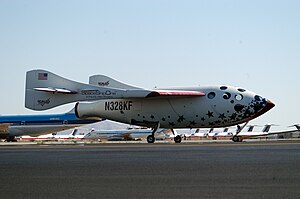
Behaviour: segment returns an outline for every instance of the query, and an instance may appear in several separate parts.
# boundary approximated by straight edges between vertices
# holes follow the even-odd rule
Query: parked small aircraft
[[[296,127],[296,130],[275,131],[271,132],[270,133],[270,129],[272,125],[272,124],[266,124],[261,131],[254,132],[253,130],[254,126],[252,125],[250,125],[247,132],[242,132],[244,131],[238,132],[232,137],[232,140],[235,142],[242,142],[243,140],[244,139],[256,137],[266,136],[282,134],[292,133],[296,132],[300,132],[300,125],[298,124],[290,126],[291,127]]]
[[[143,128],[133,128],[129,129],[111,130],[92,130],[83,137],[83,139],[96,139],[112,141],[119,141],[126,140],[124,141],[131,140],[141,140],[148,137],[147,136],[153,131],[151,129]],[[158,135],[163,138],[166,133],[170,133],[171,131],[167,129],[158,129],[156,133]]]
[[[129,124],[150,127],[154,129],[151,134],[147,137],[147,141],[152,144],[155,140],[154,133],[160,128],[174,129],[175,128],[210,128],[231,126],[246,122],[255,118],[265,113],[275,106],[272,102],[254,93],[241,88],[229,86],[214,86],[184,87],[161,89],[144,89],[124,84],[115,80],[118,84],[110,88],[110,81],[100,83],[96,81],[97,85],[81,83],[69,80],[44,70],[33,70],[27,72],[26,78],[25,107],[35,110],[44,110],[72,102],[77,102],[75,108],[75,112],[78,118],[93,117],[99,117]],[[177,143],[181,142],[181,138],[178,134],[173,140]],[[93,80],[97,80],[96,76]]]

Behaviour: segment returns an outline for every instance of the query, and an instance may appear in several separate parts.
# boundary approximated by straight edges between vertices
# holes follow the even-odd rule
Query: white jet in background
[[[145,139],[150,133],[151,135],[152,130],[147,128],[126,128],[128,129],[110,130],[92,130],[83,137],[82,139],[90,139],[95,140],[101,139],[99,140],[118,141],[141,140]],[[161,139],[164,139],[166,134],[171,132],[170,131],[169,129],[158,129],[156,133]]]

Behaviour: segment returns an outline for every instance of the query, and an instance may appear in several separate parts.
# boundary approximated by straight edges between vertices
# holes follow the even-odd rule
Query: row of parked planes
[[[235,128],[213,129],[215,128],[207,129],[174,129],[176,135],[173,135],[171,129],[161,129],[157,130],[156,135],[156,139],[163,140],[172,140],[175,136],[179,135],[185,140],[192,140],[207,139],[205,140],[229,139],[235,142],[240,142],[244,139],[255,138],[260,138],[264,137],[267,138],[271,137],[280,138],[295,137],[299,137],[300,129],[300,125],[294,125],[288,127],[297,127],[291,130],[279,131],[270,131],[272,124],[266,124],[262,129],[258,131],[254,130],[257,125],[247,125],[246,131],[241,131],[236,138],[238,128],[234,129]],[[67,141],[65,140],[87,141],[142,141],[146,139],[148,135],[152,133],[152,129],[140,127],[129,127],[125,129],[111,130],[96,130],[92,127],[89,132],[85,133],[80,132],[80,129],[75,128],[70,134],[55,133],[43,135],[35,137],[29,136],[23,136],[19,137],[19,140],[28,141]]]
[[[131,125],[147,127],[149,129],[140,129],[147,135],[147,143],[153,143],[159,133],[168,129],[172,132],[173,140],[177,143],[181,143],[182,137],[176,133],[176,129],[222,128],[230,126],[237,126],[236,132],[224,132],[226,135],[231,136],[233,141],[238,142],[249,136],[253,136],[255,132],[247,131],[248,135],[244,134],[242,130],[247,126],[248,122],[266,113],[276,105],[273,102],[255,93],[240,87],[236,87],[223,85],[211,86],[181,87],[146,89],[126,84],[106,76],[102,75],[94,75],[89,78],[89,84],[82,83],[67,79],[45,70],[32,70],[27,72],[26,76],[25,107],[37,111],[41,111],[53,108],[62,105],[70,103],[76,103],[74,108],[70,112],[63,114],[44,115],[40,114],[32,115],[0,116],[0,139],[4,139],[7,141],[15,141],[16,136],[28,135],[33,136],[57,132],[86,124],[94,123],[106,119]],[[113,131],[115,137],[126,134],[132,137],[133,132],[129,131],[121,132]],[[209,131],[202,134],[198,131],[193,134],[205,137],[212,135],[213,131]],[[266,130],[258,133],[257,134],[272,134]],[[83,137],[96,135],[96,132],[91,132]],[[99,132],[99,134],[105,134],[105,132]]]
[[[122,124],[122,130],[118,125],[117,130],[96,130],[92,127],[89,132],[83,133],[77,127],[98,122],[102,123],[111,121],[109,121],[97,118],[81,119],[77,118],[73,109],[70,112],[62,114],[49,114],[27,115],[14,115],[0,116],[0,139],[10,142],[14,142],[18,140],[44,141],[59,140],[106,140],[110,141],[135,140],[142,140],[152,133],[153,129],[134,126],[136,127],[126,127]],[[243,139],[268,136],[273,135],[280,135],[285,137],[294,133],[300,133],[300,125],[296,124],[288,127],[294,127],[294,129],[289,129],[281,131],[270,131],[272,124],[267,124],[259,131],[253,130],[260,126],[252,125],[247,125],[245,124],[241,126],[237,125],[236,128],[220,128],[216,129],[212,128],[208,129],[173,129],[173,132],[171,129],[161,128],[156,131],[156,139],[174,139],[174,137],[179,136],[185,139],[230,139],[235,142],[241,142]],[[74,129],[70,134],[66,134],[56,133],[58,132],[67,130],[68,129]]]

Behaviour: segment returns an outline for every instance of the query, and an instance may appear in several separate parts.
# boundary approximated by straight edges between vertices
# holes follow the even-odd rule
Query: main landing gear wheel
[[[152,127],[154,127],[151,135],[147,136],[147,142],[150,143],[154,143],[155,141],[155,137],[154,136],[155,132],[159,129],[160,125],[160,123],[158,122]]]
[[[151,135],[147,136],[147,142],[150,143],[154,143],[155,142],[155,138],[154,135]]]
[[[242,138],[239,136],[233,136],[232,139],[233,142],[242,142]]]
[[[180,135],[178,135],[175,137],[174,138],[175,143],[181,143],[181,139],[182,140]]]

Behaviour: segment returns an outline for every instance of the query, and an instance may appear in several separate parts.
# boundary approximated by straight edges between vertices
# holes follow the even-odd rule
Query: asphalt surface
[[[300,141],[289,142],[221,143],[187,143],[175,144],[171,143],[139,144],[58,145],[14,146],[0,146],[0,198],[122,198],[273,198],[300,198]]]

